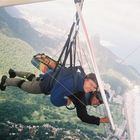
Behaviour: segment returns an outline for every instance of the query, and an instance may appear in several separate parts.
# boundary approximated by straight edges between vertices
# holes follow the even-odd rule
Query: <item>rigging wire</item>
[[[77,34],[77,38],[76,38],[78,49],[77,54],[78,58],[78,62],[79,61],[81,66],[83,66],[83,60],[81,51],[81,47],[79,39],[79,34]]]
[[[62,51],[63,47],[62,48],[61,45],[60,44],[62,43],[61,39],[60,39],[57,44],[57,48],[58,47],[60,46],[61,48],[54,54],[53,53],[52,58],[56,57],[58,54],[58,53]],[[63,39],[68,33],[68,32],[67,30],[63,36]]]
[[[77,38],[79,39],[77,39],[79,51],[79,57],[81,61],[83,67],[84,62],[83,59],[83,55],[86,60],[85,62],[87,63],[88,67],[88,68],[90,71],[91,72],[92,72],[89,62],[88,58],[87,60],[87,55],[85,53],[86,50],[83,50],[83,48],[81,44],[80,43],[79,38],[79,34]]]
[[[89,63],[89,61],[86,54],[85,53],[84,49],[81,47],[81,49],[83,53],[87,63],[90,70],[91,73],[92,71],[92,69]]]
[[[103,99],[107,112],[112,128],[113,131],[115,131],[115,127],[111,113],[109,107],[105,94],[104,88],[103,88],[101,79],[97,65],[95,60],[95,56],[94,52],[95,52],[90,40],[88,35],[87,28],[85,24],[85,22],[82,15],[81,11],[79,7],[79,3],[76,1],[75,3],[76,7],[80,20],[81,21],[84,32],[86,39],[89,51],[89,55],[91,56],[91,60],[94,67],[95,72],[97,77],[98,82],[102,97],[103,97]]]
[[[126,59],[132,55],[139,49],[140,49],[140,46],[137,47],[133,50],[124,58],[122,60],[120,63],[123,64],[126,60]]]

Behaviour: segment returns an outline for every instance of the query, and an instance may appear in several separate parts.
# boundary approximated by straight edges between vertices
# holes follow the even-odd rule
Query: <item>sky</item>
[[[83,10],[83,14],[90,36],[93,36],[97,34],[100,36],[102,44],[104,45],[112,51],[119,57],[127,64],[134,66],[140,73],[140,64],[139,60],[140,46],[140,35],[139,37],[140,31],[140,0],[116,0],[118,1],[112,0],[85,0]],[[58,35],[63,37],[66,31],[68,31],[70,26],[73,22],[75,10],[75,6],[73,0],[55,0],[53,1],[31,4],[20,6],[16,6],[27,20],[29,20],[32,25],[38,30],[44,33],[51,29],[58,31],[53,35]]]

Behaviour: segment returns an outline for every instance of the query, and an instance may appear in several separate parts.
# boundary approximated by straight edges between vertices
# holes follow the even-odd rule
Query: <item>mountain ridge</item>
[[[25,41],[32,46],[35,50],[40,52],[45,49],[45,52],[49,52],[49,50],[51,47],[51,51],[50,52],[55,52],[54,50],[56,49],[57,51],[57,47],[56,45],[48,45],[50,44],[55,44],[55,41],[51,39],[48,38],[45,42],[42,42],[39,37],[40,36],[42,36],[42,34],[34,30],[31,26],[26,20],[12,17],[3,9],[0,9],[1,10],[0,15],[0,31],[5,34],[11,37],[19,38]],[[115,55],[108,49],[104,47],[101,43],[100,39],[97,35],[93,40],[94,40],[94,44],[96,53],[97,63],[100,71],[103,76],[103,80],[108,81],[107,79],[107,75],[108,77],[113,76],[112,81],[109,82],[111,85],[113,80],[118,80],[117,84],[118,83],[119,83],[122,76],[129,78],[128,79],[132,81],[136,81],[136,83],[140,83],[140,74],[133,68],[129,66],[119,63],[118,62],[119,58]],[[20,28],[23,26],[25,30],[26,29],[22,34],[20,33],[24,30]],[[33,46],[34,45],[30,42],[34,42],[35,43],[37,47],[37,48]],[[37,37],[40,41],[37,42],[37,45],[36,43],[36,39]],[[46,47],[42,47],[42,48],[40,47],[45,45],[46,43],[48,46]],[[27,34],[31,37],[24,38]],[[18,25],[19,26],[15,26],[14,23],[17,23]],[[117,72],[120,77],[116,77]],[[114,88],[112,89],[116,89],[116,87],[115,86],[111,86]],[[34,38],[34,36],[33,34],[36,34]],[[54,54],[53,53],[49,53],[52,54]],[[113,73],[114,70],[114,75]],[[122,75],[121,77],[120,74]],[[29,27],[29,31],[28,29]],[[31,35],[30,33],[31,31]]]
[[[51,47],[55,46],[55,38],[53,39],[48,36],[44,35],[40,33],[34,29],[32,27],[29,23],[29,22],[24,19],[20,18],[12,17],[8,14],[4,8],[0,8],[0,31],[9,36],[10,37],[20,38],[21,39],[25,41],[29,44],[37,51],[43,51],[47,48],[45,47]]]

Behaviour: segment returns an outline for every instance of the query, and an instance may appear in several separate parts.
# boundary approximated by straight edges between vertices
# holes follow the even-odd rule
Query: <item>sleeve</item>
[[[86,123],[99,125],[100,123],[100,118],[98,117],[96,117],[92,115],[88,115],[86,107],[81,100],[77,98],[73,98],[73,102],[76,108],[77,115],[81,120],[82,121]]]

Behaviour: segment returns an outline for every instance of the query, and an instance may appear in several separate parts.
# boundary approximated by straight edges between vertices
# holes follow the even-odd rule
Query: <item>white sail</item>
[[[53,1],[51,0],[0,0],[0,7],[4,7],[18,5],[27,4],[31,3],[42,2]]]

